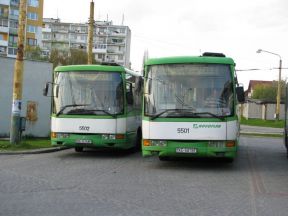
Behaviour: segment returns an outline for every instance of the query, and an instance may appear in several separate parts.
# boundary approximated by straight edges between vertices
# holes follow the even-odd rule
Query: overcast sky
[[[179,0],[175,1],[161,0],[95,0],[95,20],[112,20],[114,25],[121,25],[124,17],[124,25],[128,25],[132,32],[131,51],[130,59],[134,70],[141,70],[144,51],[148,49],[149,57],[177,56],[190,55],[199,55],[205,51],[220,52],[234,59],[238,70],[255,68],[262,70],[238,72],[238,79],[247,89],[249,80],[278,80],[278,70],[269,70],[279,66],[279,57],[265,53],[257,54],[256,51],[260,48],[281,55],[283,62],[282,68],[288,68],[288,0]],[[44,0],[44,18],[60,18],[62,22],[87,22],[89,15],[89,5],[91,0]],[[288,78],[288,70],[282,69],[282,79]]]

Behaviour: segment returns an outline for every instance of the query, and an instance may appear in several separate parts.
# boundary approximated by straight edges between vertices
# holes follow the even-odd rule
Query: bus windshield
[[[167,64],[165,65],[154,65],[150,66],[146,79],[147,79],[145,90],[145,115],[153,118],[164,117],[193,117],[198,118],[225,117],[233,114],[233,85],[231,77],[230,65],[212,64]]]
[[[123,84],[121,74],[116,72],[100,72],[96,71],[82,72],[72,71],[70,72],[61,72],[55,73],[54,95],[58,96],[54,97],[53,106],[53,112],[58,115],[60,114],[95,115],[111,115],[120,114],[124,112],[123,99]]]

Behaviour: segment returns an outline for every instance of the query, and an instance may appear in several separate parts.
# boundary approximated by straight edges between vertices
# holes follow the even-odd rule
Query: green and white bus
[[[141,113],[142,91],[140,74],[127,69],[121,66],[113,65],[73,65],[69,66],[60,66],[55,68],[52,86],[53,86],[52,97],[51,136],[51,141],[53,146],[60,146],[73,147],[78,152],[83,151],[83,148],[110,148],[129,149],[137,146],[141,147]],[[50,83],[47,83],[44,91],[44,95],[48,95]]]
[[[161,161],[170,157],[220,157],[232,162],[236,154],[239,134],[239,121],[237,113],[237,91],[238,93],[238,100],[244,101],[244,94],[243,87],[238,86],[235,71],[235,64],[233,59],[225,57],[223,54],[211,53],[204,53],[203,56],[193,57],[173,57],[150,59],[146,60],[144,75],[145,82],[144,87],[144,106],[142,118],[142,130],[143,134],[142,147],[143,156],[158,155]]]

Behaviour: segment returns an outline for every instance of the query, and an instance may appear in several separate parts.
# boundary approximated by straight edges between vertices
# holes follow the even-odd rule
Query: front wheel
[[[162,161],[169,161],[171,158],[167,156],[159,156],[159,160]]]
[[[75,147],[75,151],[78,152],[83,152],[83,147]]]

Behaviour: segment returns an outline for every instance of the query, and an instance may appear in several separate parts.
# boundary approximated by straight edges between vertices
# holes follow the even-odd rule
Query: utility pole
[[[93,0],[92,1],[90,4],[90,16],[89,20],[88,24],[89,22],[88,37],[88,51],[87,49],[88,55],[88,64],[92,64],[93,60],[93,55],[92,51],[93,45],[93,41],[94,25],[94,4]]]
[[[13,144],[18,144],[20,141],[20,120],[22,100],[23,75],[23,70],[24,48],[25,32],[26,16],[27,4],[27,0],[20,0],[19,12],[18,37],[17,46],[18,46],[16,59],[14,69],[13,91],[12,110],[11,120],[10,137],[10,143]]]
[[[280,120],[280,109],[281,93],[281,76],[282,60],[280,56],[279,65],[279,75],[278,82],[277,95],[276,110],[276,119],[279,120]]]

